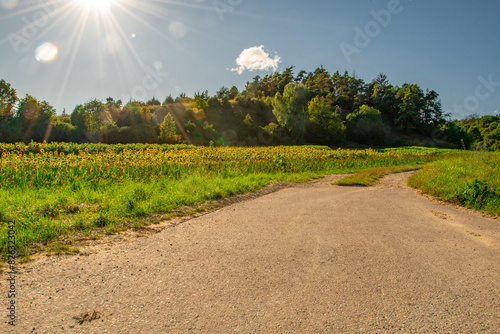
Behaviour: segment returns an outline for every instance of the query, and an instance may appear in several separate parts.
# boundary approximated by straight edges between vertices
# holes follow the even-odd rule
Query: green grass
[[[464,152],[459,155],[430,163],[410,178],[409,185],[419,189],[442,200],[480,211],[495,216],[500,214],[500,152]]]
[[[348,176],[334,183],[334,185],[345,186],[371,186],[377,181],[384,176],[391,174],[411,171],[415,171],[423,167],[418,165],[411,166],[398,166],[365,170],[359,172],[353,175]]]
[[[67,244],[55,243],[51,243],[47,248],[47,256],[56,255],[70,255],[79,253],[79,250]]]

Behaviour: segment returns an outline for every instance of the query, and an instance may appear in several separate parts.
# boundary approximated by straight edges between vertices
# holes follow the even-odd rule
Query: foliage
[[[474,142],[474,139],[472,135],[465,130],[458,122],[450,122],[443,125],[435,133],[439,135],[443,135],[446,140],[451,143],[455,145],[459,148],[466,149],[472,148],[471,147]]]
[[[90,142],[99,142],[103,141],[103,138],[106,131],[106,127],[113,121],[107,105],[95,99],[76,107],[71,115],[71,123],[77,127],[85,136]]]
[[[347,116],[347,131],[349,139],[357,143],[372,145],[381,144],[385,143],[388,132],[387,126],[383,123],[381,112],[374,108],[363,104],[356,112],[352,113]]]
[[[353,147],[372,145],[383,146],[416,144],[448,146],[443,142],[438,142],[448,139],[456,147],[468,146],[467,140],[454,126],[444,120],[438,93],[432,90],[424,92],[417,84],[406,84],[401,87],[391,85],[386,75],[380,73],[372,82],[367,82],[346,71],[331,74],[322,66],[311,72],[301,71],[295,76],[293,67],[263,77],[257,76],[240,92],[237,87],[222,87],[211,97],[207,91],[196,92],[192,98],[181,92],[175,100],[170,94],[162,103],[155,96],[146,102],[130,101],[126,104],[109,97],[104,102],[94,99],[75,107],[69,119],[65,115],[46,118],[42,117],[34,121],[13,112],[22,102],[18,102],[14,89],[4,81],[0,81],[0,108],[4,116],[0,116],[0,142],[52,141],[106,143],[159,143],[173,140],[164,138],[165,132],[161,128],[166,115],[170,114],[176,122],[177,134],[183,142],[206,146],[212,141],[214,145],[251,146],[284,145],[302,143],[328,145],[332,147],[346,144]],[[494,148],[498,134],[494,129],[475,146]],[[361,108],[369,107],[381,112],[375,122],[370,122],[370,117],[362,117],[358,114]],[[40,104],[35,110],[52,107],[45,102],[28,103],[24,102],[23,113],[29,115],[31,109],[25,106]]]
[[[160,140],[164,143],[173,144],[177,144],[181,142],[181,136],[177,134],[177,129],[176,124],[173,117],[169,112],[165,117],[160,127]]]
[[[453,122],[468,136],[469,141],[474,141],[473,148],[480,150],[500,150],[500,116],[487,116],[479,117],[474,115],[461,121]]]
[[[338,115],[332,111],[331,103],[324,97],[316,96],[308,103],[308,111],[309,119],[307,141],[327,145],[332,147],[342,145],[345,140],[345,126]]]
[[[308,107],[309,91],[306,86],[302,84],[290,83],[285,87],[283,95],[278,92],[273,100],[273,112],[276,117],[278,124],[289,131],[293,138],[295,143],[300,143],[305,133],[308,122]]]
[[[481,181],[476,178],[473,182],[467,184],[462,192],[462,193],[456,195],[455,198],[460,204],[470,207],[482,208],[486,202],[490,199],[494,198],[498,198],[500,195],[489,189],[487,183]]]
[[[420,117],[420,112],[423,107],[423,102],[424,96],[422,91],[418,85],[412,84],[405,84],[398,93],[397,97],[402,101],[396,122],[396,125],[403,130],[416,130],[421,120]]]
[[[11,111],[13,110],[15,105],[18,100],[15,89],[10,86],[12,85],[0,79],[0,119],[11,115]]]
[[[40,102],[35,98],[27,94],[26,97],[20,100],[17,107],[16,118],[20,120],[23,133],[23,141],[27,141],[31,139],[38,141],[42,141],[49,138],[51,126],[50,122],[52,116],[54,116],[57,111],[45,101]]]

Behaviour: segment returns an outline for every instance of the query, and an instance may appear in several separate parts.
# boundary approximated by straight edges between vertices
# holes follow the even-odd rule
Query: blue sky
[[[78,104],[94,98],[103,99],[109,96],[126,101],[131,98],[147,101],[153,96],[161,100],[170,94],[175,97],[184,92],[189,95],[206,90],[212,95],[222,86],[236,85],[240,90],[257,75],[263,76],[293,65],[297,73],[301,70],[312,71],[322,64],[330,73],[347,70],[368,82],[381,72],[385,73],[392,84],[415,83],[439,93],[445,110],[451,112],[455,119],[474,113],[494,115],[500,108],[500,19],[500,2],[493,0],[472,1],[462,0],[362,0],[358,1],[238,0],[0,0],[0,77],[13,85],[21,97],[28,93],[55,106],[60,114],[64,107],[68,113]],[[239,72],[230,70],[240,67],[235,63],[238,57],[247,65],[257,61],[254,67],[242,66]],[[256,50],[261,52],[247,52],[240,56],[244,50]]]

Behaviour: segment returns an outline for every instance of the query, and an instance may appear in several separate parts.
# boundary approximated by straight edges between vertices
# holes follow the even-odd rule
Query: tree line
[[[489,151],[500,150],[500,116],[489,116],[489,115],[481,117],[476,114],[465,117],[463,120],[454,122],[454,125],[459,127],[465,131],[466,135],[466,139],[465,139],[472,149],[479,150],[487,150]]]
[[[259,146],[297,144],[318,144],[332,147],[345,146],[386,146],[417,145],[451,147],[471,146],[474,140],[463,126],[457,122],[451,122],[443,112],[438,93],[432,90],[423,91],[417,84],[391,85],[385,74],[379,74],[375,79],[368,83],[347,72],[331,74],[321,66],[312,72],[300,71],[296,76],[291,66],[283,71],[262,77],[257,76],[240,91],[234,86],[230,88],[222,87],[211,97],[207,91],[195,93],[191,98],[182,93],[177,97],[168,96],[163,102],[153,97],[150,101],[120,101],[110,97],[103,101],[94,99],[75,107],[70,114],[56,115],[56,110],[47,101],[40,101],[30,95],[18,99],[15,89],[7,82],[0,80],[0,142],[27,142],[32,141],[124,143],[186,143],[201,145]]]

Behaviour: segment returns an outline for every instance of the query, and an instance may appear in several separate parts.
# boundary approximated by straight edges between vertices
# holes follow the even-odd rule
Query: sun
[[[76,3],[82,7],[88,10],[93,10],[102,12],[107,10],[110,9],[114,1],[115,0],[72,0]]]

